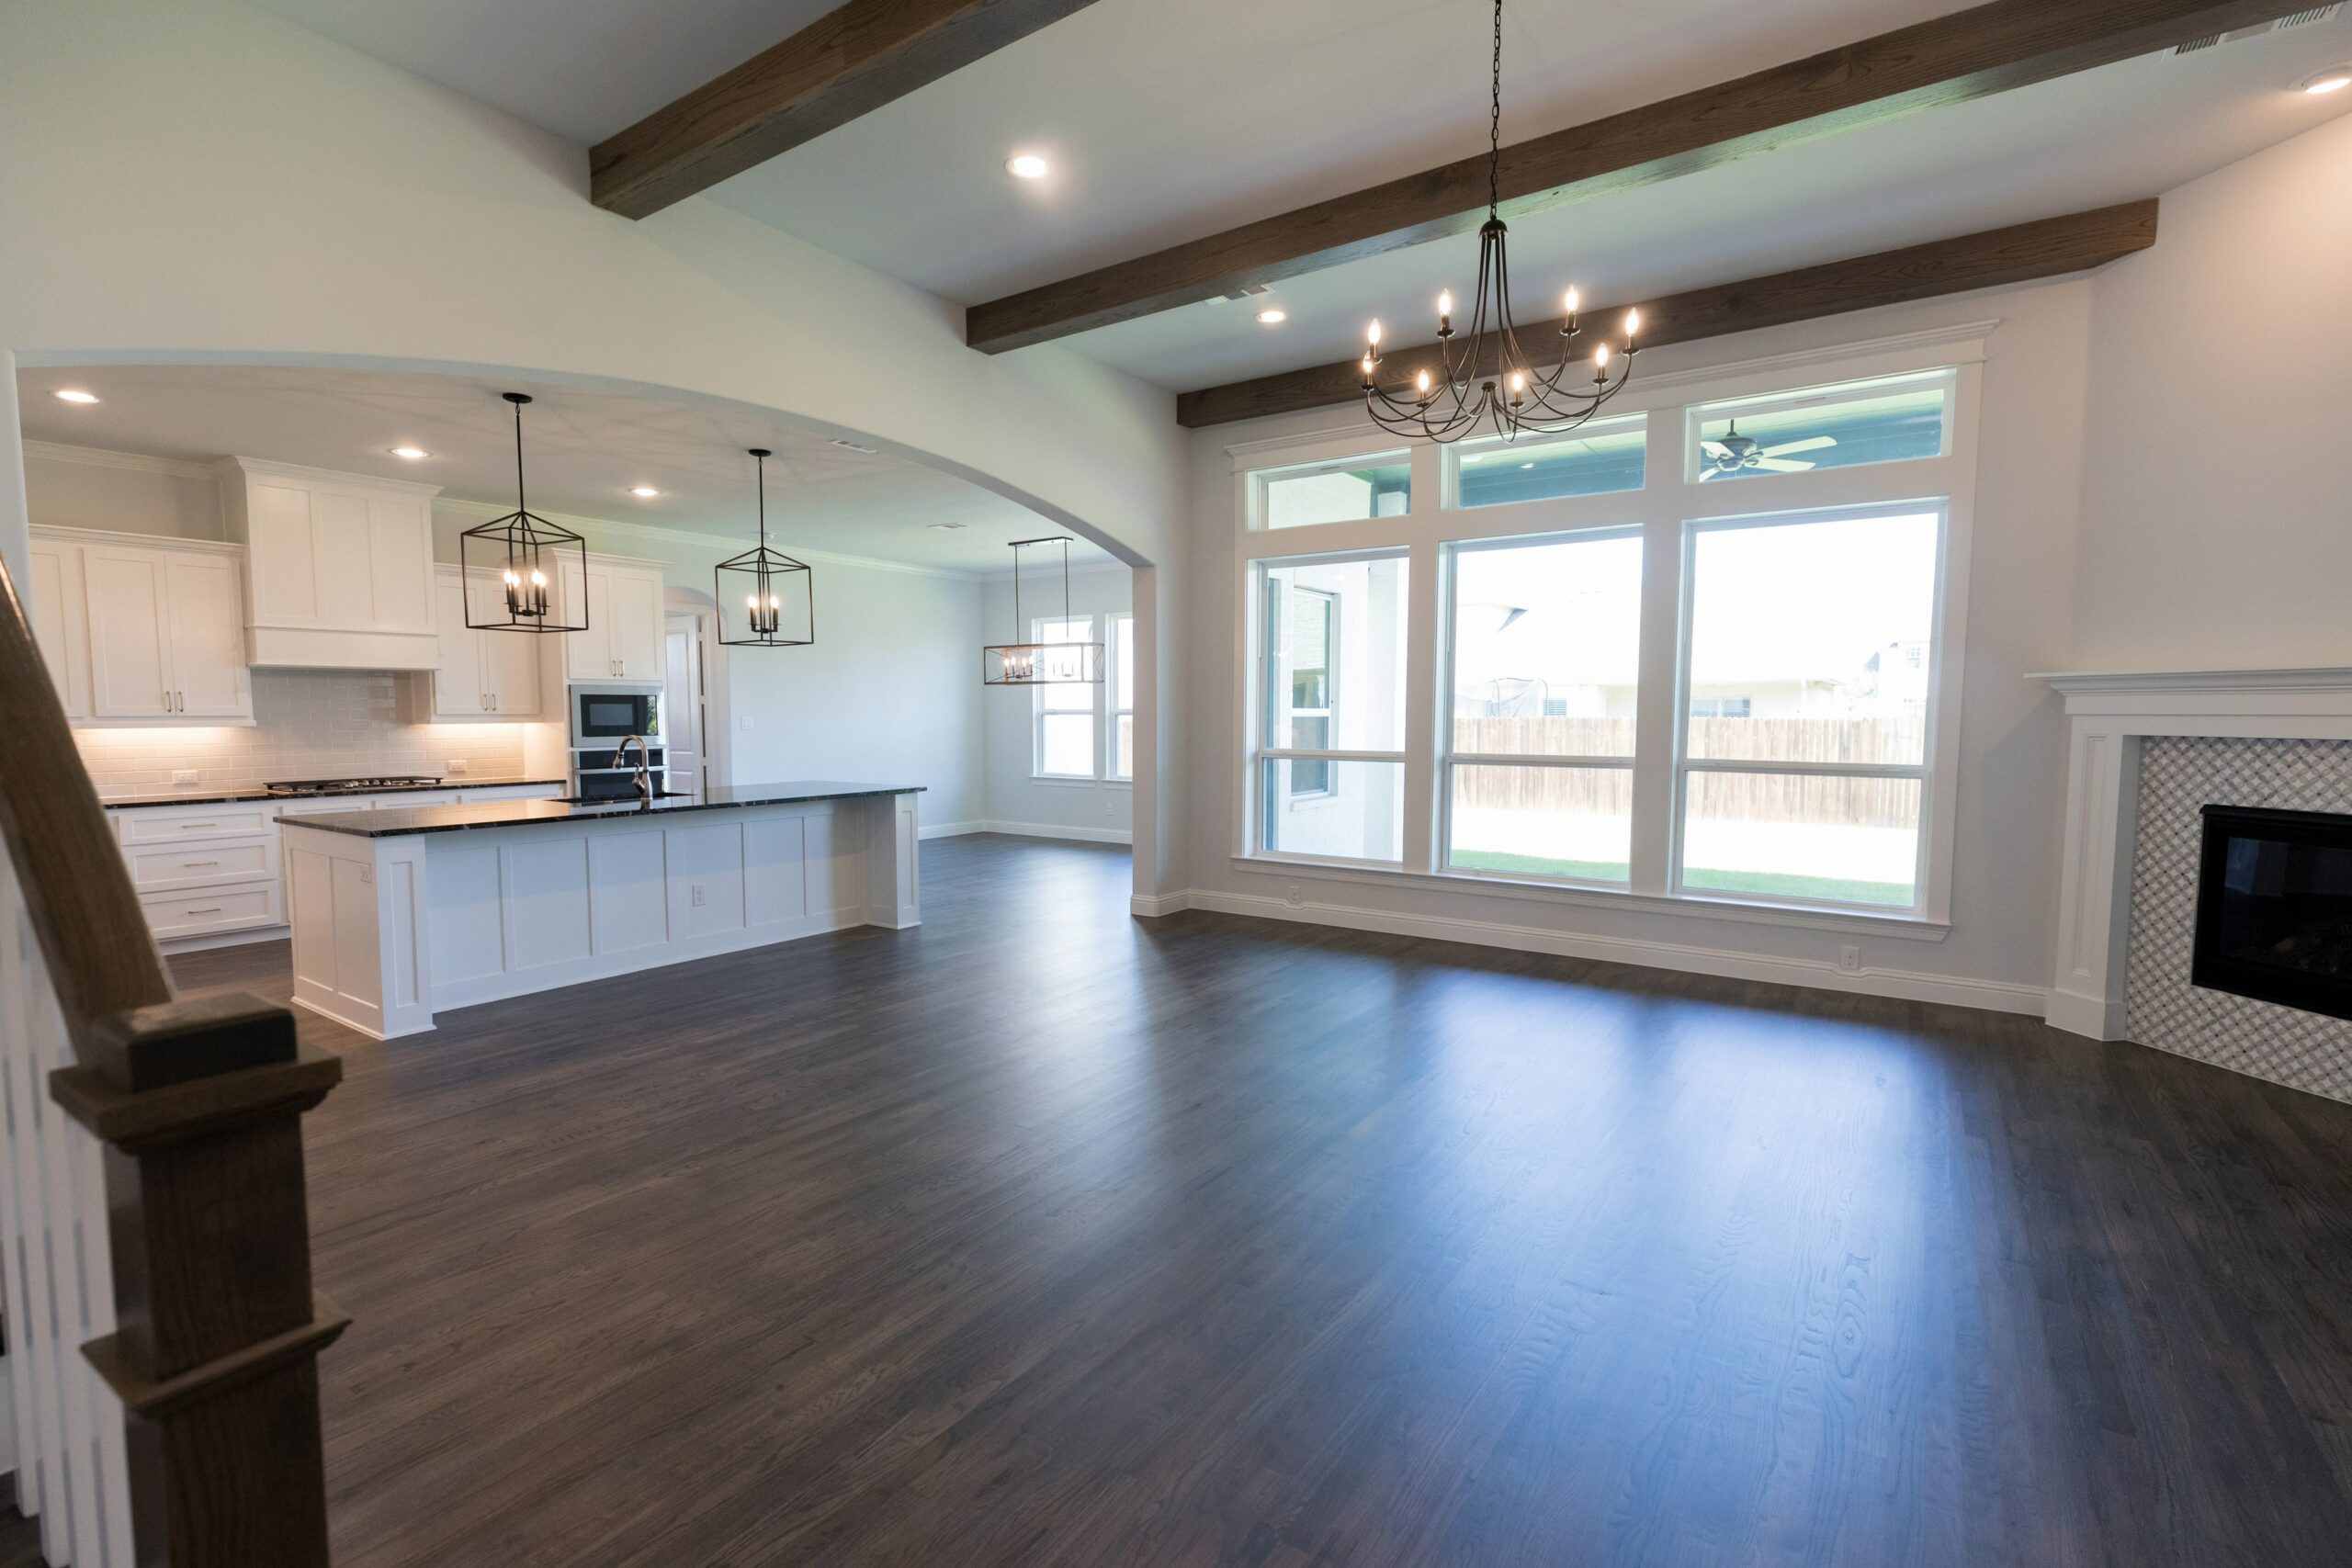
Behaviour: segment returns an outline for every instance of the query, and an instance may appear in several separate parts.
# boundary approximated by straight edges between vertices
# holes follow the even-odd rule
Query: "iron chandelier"
[[[528,511],[524,485],[522,410],[533,398],[518,391],[501,394],[513,406],[515,435],[517,510],[464,532],[459,538],[465,622],[468,628],[544,634],[588,629],[583,592],[578,621],[568,618],[569,595],[585,581],[586,553],[584,537]],[[477,619],[475,582],[497,582],[501,598],[495,610],[485,609]]]
[[[1372,321],[1361,366],[1367,410],[1374,422],[1387,432],[1446,444],[1469,434],[1485,423],[1507,442],[1523,434],[1557,434],[1587,423],[1627,385],[1639,346],[1640,311],[1627,311],[1623,348],[1604,340],[1587,359],[1579,359],[1576,340],[1581,335],[1579,292],[1572,287],[1564,294],[1565,315],[1558,329],[1560,363],[1544,376],[1519,340],[1512,317],[1506,225],[1499,216],[1502,0],[1494,0],[1488,218],[1481,227],[1478,271],[1468,338],[1464,342],[1453,326],[1453,298],[1450,289],[1438,297],[1439,332],[1431,364],[1417,369],[1410,395],[1399,399],[1380,385],[1382,325]],[[1589,383],[1571,384],[1571,365],[1591,368]]]
[[[720,626],[718,641],[725,646],[791,647],[813,645],[813,573],[808,565],[770,548],[766,544],[764,522],[764,459],[773,453],[766,448],[751,448],[757,466],[758,506],[758,544],[754,548],[723,561],[715,568],[714,582]],[[782,604],[796,575],[798,592],[789,594],[805,607],[805,619],[793,628],[807,635],[789,635],[784,630]],[[729,618],[730,604],[739,595],[743,603],[743,629],[738,634]]]
[[[985,685],[1021,685],[1103,682],[1105,645],[1100,642],[1021,642],[988,646],[983,649],[983,682]],[[1057,543],[1061,546],[1065,622],[1071,619],[1067,535],[1012,542],[1010,547],[1014,551],[1013,602],[1016,637],[1026,636],[1027,625],[1021,612],[1020,565],[1023,548]]]

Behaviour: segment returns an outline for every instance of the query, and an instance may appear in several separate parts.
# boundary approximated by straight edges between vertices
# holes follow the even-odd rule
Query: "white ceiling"
[[[856,452],[757,410],[677,396],[404,372],[268,367],[110,366],[20,370],[18,378],[24,433],[34,439],[167,457],[209,459],[236,455],[438,485],[454,499],[514,505],[513,411],[497,394],[511,389],[536,397],[524,412],[527,493],[532,509],[751,540],[755,520],[753,446],[765,446],[770,537],[780,545],[959,571],[1009,571],[1009,541],[1060,533],[1034,512],[967,482],[890,455]],[[1108,563],[1108,554],[1082,541],[1072,546],[1072,564]],[[73,406],[51,395],[67,387],[98,394],[98,405]],[[389,455],[401,445],[423,446],[432,457],[413,463]],[[650,501],[626,493],[642,483],[663,492]]]
[[[1100,0],[1069,18],[718,187],[713,197],[835,252],[960,302],[972,303],[1479,151],[1485,143],[1487,6],[1479,0]],[[1802,147],[1524,221],[1514,228],[1516,272],[1582,281],[1599,298],[1683,288],[2161,192],[2352,107],[2352,94],[2312,99],[2290,91],[2303,73],[2352,56],[2352,10],[2331,21],[2180,59],[2155,57]],[[822,13],[826,0],[260,0],[267,7],[582,142],[608,134]],[[1937,0],[1506,0],[1505,138],[1516,141],[1964,6]],[[1279,286],[1291,321],[1270,333],[1239,306],[1203,305],[1069,340],[1076,349],[1174,389],[1346,357],[1369,314],[1386,316],[1410,342],[1434,289],[1466,274],[1465,246],[1442,242]],[[1045,152],[1057,172],[1032,185],[1007,176],[1002,161],[1015,150]]]

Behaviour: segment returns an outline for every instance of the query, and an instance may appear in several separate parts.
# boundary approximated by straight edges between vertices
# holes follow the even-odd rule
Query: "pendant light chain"
[[[1503,0],[1495,0],[1491,33],[1488,177],[1489,216],[1480,230],[1478,269],[1466,342],[1454,329],[1453,291],[1440,294],[1434,362],[1416,370],[1413,388],[1400,398],[1381,385],[1382,323],[1370,322],[1361,372],[1367,413],[1379,427],[1393,434],[1448,444],[1486,427],[1507,443],[1524,434],[1555,434],[1573,430],[1591,419],[1629,383],[1639,344],[1641,312],[1626,312],[1623,347],[1604,341],[1591,355],[1589,386],[1564,385],[1581,333],[1578,290],[1567,289],[1559,330],[1561,362],[1547,374],[1538,372],[1520,343],[1512,314],[1507,227],[1500,215]]]

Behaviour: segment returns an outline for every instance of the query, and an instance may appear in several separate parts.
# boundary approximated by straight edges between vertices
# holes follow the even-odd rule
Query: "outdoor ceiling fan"
[[[1791,472],[1810,470],[1817,466],[1813,462],[1790,460],[1796,455],[1837,446],[1835,437],[1818,436],[1766,447],[1752,438],[1739,434],[1735,420],[1723,439],[1702,439],[1701,482],[1749,471]]]

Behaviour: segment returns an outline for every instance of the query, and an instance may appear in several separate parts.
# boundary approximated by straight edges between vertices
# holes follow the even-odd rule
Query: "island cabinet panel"
[[[802,921],[808,912],[806,865],[806,817],[791,816],[748,822],[743,828],[746,882],[746,920],[752,928],[769,928],[783,923]]]
[[[670,938],[663,828],[655,827],[646,830],[608,832],[590,840],[590,907],[594,951],[601,957],[665,945]]]
[[[502,976],[511,965],[500,896],[502,884],[501,852],[495,842],[472,843],[460,840],[430,851],[430,877],[427,897],[430,914],[429,968],[436,985],[450,985]]]
[[[594,955],[589,906],[589,840],[583,833],[560,835],[534,834],[503,845],[502,897],[507,911],[506,942],[513,969],[517,972],[553,967],[577,967]]]
[[[687,939],[705,938],[740,931],[746,925],[746,839],[742,823],[722,820],[707,826],[681,824],[669,830],[670,886],[669,916],[672,926]]]

